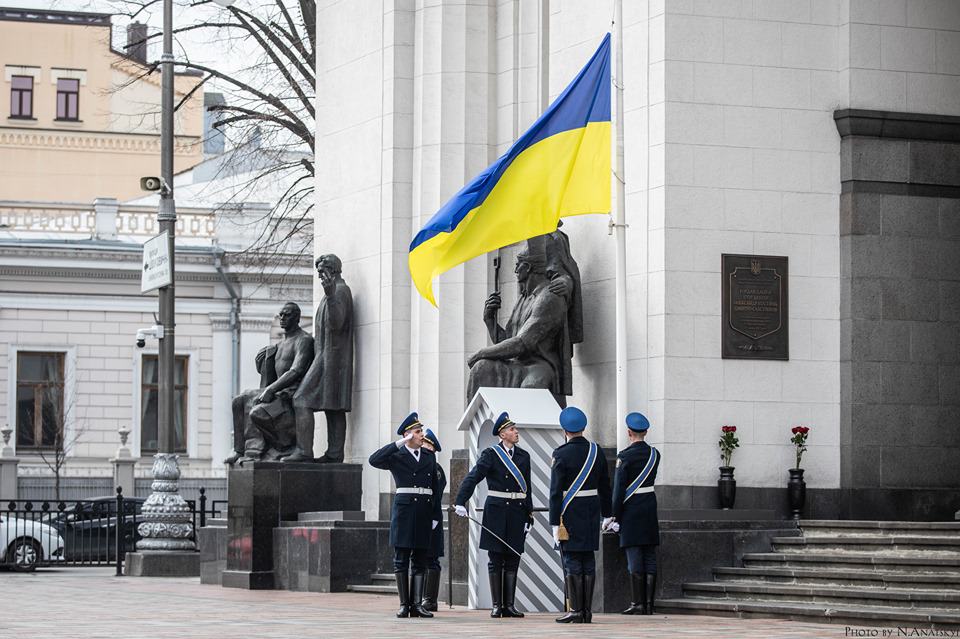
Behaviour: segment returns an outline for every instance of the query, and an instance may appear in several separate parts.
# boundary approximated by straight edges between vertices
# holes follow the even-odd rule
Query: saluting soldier
[[[653,615],[657,571],[656,548],[660,542],[657,503],[654,486],[661,459],[660,451],[644,442],[650,423],[642,413],[634,412],[626,416],[627,435],[630,442],[629,446],[618,453],[612,500],[612,509],[615,522],[611,526],[620,533],[620,545],[626,552],[631,585],[631,605],[621,614],[636,615]]]
[[[415,411],[402,422],[397,431],[401,439],[385,446],[370,456],[369,463],[376,468],[390,471],[397,486],[391,513],[390,544],[395,547],[394,564],[396,582],[401,605],[396,617],[421,617],[430,618],[434,615],[422,606],[426,570],[428,564],[433,530],[438,527],[442,516],[439,497],[439,478],[434,454],[422,446],[425,433]],[[408,573],[412,562],[412,580]]]
[[[533,508],[531,486],[531,466],[529,453],[516,444],[521,436],[515,424],[504,411],[493,424],[493,435],[499,438],[498,443],[485,449],[475,465],[461,483],[455,502],[455,512],[465,518],[468,513],[466,506],[480,480],[486,480],[488,491],[484,506],[479,547],[488,552],[488,570],[492,602],[491,618],[520,618],[525,615],[515,608],[515,597],[520,559],[520,555],[524,550],[525,538],[533,523]]]
[[[560,423],[567,441],[554,450],[552,457],[549,515],[555,543],[560,547],[564,571],[569,611],[555,620],[559,623],[590,623],[592,619],[592,601],[596,575],[594,551],[598,550],[601,526],[605,528],[613,521],[610,515],[610,489],[608,469],[604,455],[597,444],[586,439],[583,434],[587,425],[587,417],[578,407],[567,407],[560,413]]]
[[[434,612],[438,609],[437,605],[441,572],[440,557],[444,556],[444,533],[442,523],[432,529],[431,545],[426,574],[422,604],[424,609]],[[428,427],[425,431],[422,444],[423,448],[435,454],[441,452],[442,448],[436,434]],[[438,488],[434,492],[434,500],[440,505],[447,481],[442,465],[438,463],[435,468],[438,478],[437,484]]]

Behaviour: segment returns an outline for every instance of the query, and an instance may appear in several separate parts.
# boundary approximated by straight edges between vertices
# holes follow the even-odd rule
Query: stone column
[[[232,362],[232,339],[229,313],[210,313],[210,320],[213,333],[212,346],[212,359],[219,364],[218,369],[222,374],[214,375],[212,381],[212,411],[211,464],[214,469],[222,469],[222,460],[232,454],[232,441],[233,419],[231,405],[233,392],[232,385],[234,366],[241,366],[241,362]],[[254,369],[252,356],[250,356],[250,367]],[[227,361],[232,363],[229,369],[224,365]],[[230,374],[226,374],[228,369]]]
[[[113,466],[114,488],[122,488],[124,497],[135,497],[135,467],[138,460],[132,456],[127,443],[130,432],[129,428],[123,427],[118,432],[121,442],[114,458],[109,460]]]
[[[260,377],[253,365],[257,351],[271,343],[271,337],[270,333],[274,319],[274,315],[254,314],[244,312],[240,314],[241,334],[240,362],[250,362],[248,366],[241,365],[241,389],[247,389],[258,388],[260,383]],[[307,316],[307,311],[303,310],[304,316]]]
[[[9,425],[0,430],[0,435],[2,435],[2,447],[0,447],[0,499],[7,500],[14,500],[18,498],[18,490],[17,469],[19,461],[15,454],[15,451],[9,443],[12,431]]]

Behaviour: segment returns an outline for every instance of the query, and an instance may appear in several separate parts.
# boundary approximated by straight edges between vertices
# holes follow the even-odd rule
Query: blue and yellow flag
[[[555,231],[560,217],[609,212],[611,203],[611,150],[610,37],[608,33],[597,51],[572,82],[537,121],[513,145],[507,152],[465,186],[439,210],[417,234],[410,245],[409,270],[418,292],[436,307],[431,284],[434,277],[476,256],[533,237]]]

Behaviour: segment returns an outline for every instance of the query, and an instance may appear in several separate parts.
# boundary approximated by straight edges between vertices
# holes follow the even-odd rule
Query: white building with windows
[[[120,431],[129,430],[128,448],[136,460],[137,493],[148,491],[152,454],[157,450],[157,342],[136,348],[136,329],[156,324],[157,293],[140,294],[142,242],[156,234],[154,206],[119,205],[116,200],[98,199],[94,205],[0,201],[0,422],[12,430],[10,443],[19,461],[19,492],[22,497],[52,497],[54,453],[59,445],[64,449],[61,498],[112,492],[112,462],[121,443]],[[177,354],[175,430],[185,493],[189,495],[204,485],[212,498],[225,493],[223,459],[230,453],[232,424],[230,401],[236,390],[260,385],[253,361],[256,351],[281,336],[274,316],[285,301],[293,300],[302,306],[305,326],[311,323],[312,280],[309,260],[292,255],[272,258],[268,269],[236,254],[249,245],[250,226],[244,222],[261,218],[268,205],[250,205],[225,216],[208,209],[179,207],[176,265]],[[9,488],[3,486],[0,497],[9,498]]]

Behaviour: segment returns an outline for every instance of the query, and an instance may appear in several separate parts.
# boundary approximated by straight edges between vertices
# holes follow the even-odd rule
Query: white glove
[[[432,529],[434,529],[438,526],[439,522],[438,520],[432,520]]]
[[[468,513],[467,508],[462,505],[455,505],[455,512],[458,516],[463,517],[467,517]]]
[[[613,517],[607,517],[602,520],[601,529],[603,530],[607,530],[614,521],[615,521]]]
[[[611,530],[615,533],[619,533],[620,529],[620,524],[617,522],[613,522],[610,526],[609,530]]]
[[[555,543],[555,545],[559,546],[560,542],[559,535],[559,526],[552,526],[553,539]]]
[[[403,437],[395,442],[397,448],[401,448],[411,440],[413,436],[413,431],[409,432]]]
[[[532,524],[528,522],[524,526],[524,531],[525,533],[529,533],[530,529],[532,528]]]

